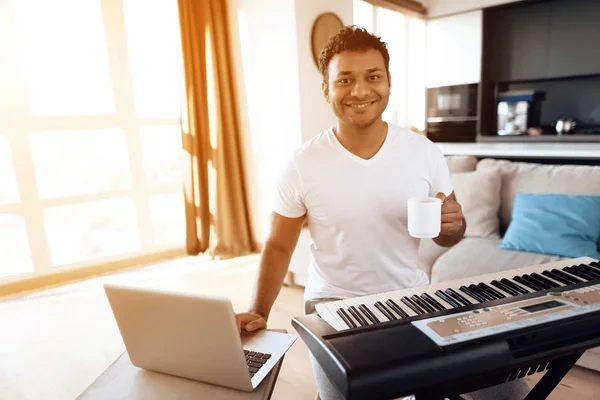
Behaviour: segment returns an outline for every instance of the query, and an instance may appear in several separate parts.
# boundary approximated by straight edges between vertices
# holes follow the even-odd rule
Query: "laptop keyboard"
[[[252,351],[244,350],[245,355],[248,368],[250,373],[251,379],[257,371],[264,365],[271,356],[270,354]]]

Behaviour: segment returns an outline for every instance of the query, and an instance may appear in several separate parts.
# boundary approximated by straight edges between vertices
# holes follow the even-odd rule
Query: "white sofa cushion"
[[[501,178],[497,169],[484,169],[470,172],[456,173],[451,174],[455,194],[459,203],[461,204],[463,213],[467,222],[467,226],[465,236],[470,237],[491,237],[496,238],[500,237],[499,230],[499,220],[498,215],[500,203]]]
[[[518,162],[512,162],[504,160],[484,159],[477,164],[477,170],[490,169],[497,169],[500,173],[502,180],[500,215],[500,228],[503,233],[510,223],[513,209],[514,199],[517,192],[536,193],[548,193],[582,195],[600,195],[600,166],[570,165],[552,165]]]
[[[518,268],[527,267],[559,260],[564,258],[557,256],[517,251],[502,250],[498,247],[502,239],[478,238],[465,238],[456,245],[439,257],[432,267],[431,278],[431,283],[441,282],[483,275]]]
[[[464,172],[475,171],[478,161],[476,157],[472,156],[449,155],[445,156],[448,167],[451,173],[460,172]]]

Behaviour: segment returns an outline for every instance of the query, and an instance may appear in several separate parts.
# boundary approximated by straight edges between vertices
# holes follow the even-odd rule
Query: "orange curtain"
[[[243,145],[237,108],[227,6],[227,1],[215,0],[179,0],[179,10],[186,89],[185,103],[182,119],[183,147],[185,152],[184,183],[186,203],[186,246],[189,254],[209,253],[221,257],[230,257],[250,254],[259,250],[254,238],[250,215],[249,196],[244,168]]]

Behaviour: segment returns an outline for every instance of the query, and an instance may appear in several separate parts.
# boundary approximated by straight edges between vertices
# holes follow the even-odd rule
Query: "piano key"
[[[357,319],[362,326],[366,326],[371,324],[369,322],[366,318],[358,309],[357,307],[353,305],[348,308],[348,309],[353,316]]]
[[[460,290],[464,293],[476,300],[478,303],[482,303],[486,301],[486,299],[478,294],[478,293],[473,292],[471,289],[463,285],[458,289]]]
[[[551,271],[556,274],[564,278],[569,280],[574,284],[583,282],[581,279],[565,272],[557,269],[552,269]]]
[[[482,282],[479,283],[473,286],[478,289],[481,294],[485,296],[488,300],[492,301],[500,298],[501,297],[497,297],[494,293],[489,291],[484,285]]]
[[[554,280],[555,281],[563,283],[565,285],[569,285],[573,283],[571,281],[560,276],[550,271],[543,271],[542,274]]]
[[[413,304],[411,300],[407,297],[406,296],[402,297],[401,301],[406,305],[413,311],[417,314],[420,315],[424,314],[424,311],[420,309],[417,305]]]
[[[345,310],[343,308],[339,308],[338,311],[339,316],[342,318],[349,328],[356,328],[357,326],[351,318],[347,315]]]
[[[417,295],[422,302],[433,309],[438,310],[425,294],[432,298],[447,309],[460,307],[464,304],[449,293],[448,289],[452,289],[470,302],[481,303],[475,298],[459,289],[462,286],[476,285],[480,290],[486,290],[486,285],[508,297],[522,294],[526,294],[537,290],[512,279],[516,274],[520,279],[524,275],[528,276],[530,281],[537,282],[537,288],[542,281],[545,286],[549,285],[547,281],[540,280],[539,276],[558,285],[560,290],[561,285],[569,285],[586,281],[600,271],[600,263],[583,256],[581,259],[563,260],[527,267],[519,268],[482,275],[425,285],[415,288],[397,290],[371,296],[375,301],[380,301],[386,311],[390,312],[394,316],[402,316],[389,300],[393,301],[400,310],[410,317],[418,315],[422,312],[428,314],[425,310],[417,305],[410,297]],[[330,313],[326,312],[327,303],[321,303],[317,305],[317,310],[337,330],[350,329],[346,323],[337,313],[337,309],[341,307],[356,325],[360,324],[358,319],[350,312],[349,305],[357,305],[348,299],[338,301],[335,308]],[[381,322],[389,320],[389,316],[385,315],[379,307],[371,306],[360,297],[355,300],[368,307],[374,315],[382,315]],[[562,268],[578,266],[571,271],[579,269],[579,273],[585,272],[588,278],[587,280]],[[407,296],[411,308],[401,299]],[[374,324],[364,316],[367,325]],[[599,281],[595,277],[588,285]],[[358,315],[362,315],[363,311],[357,309]],[[414,306],[420,313],[413,311]],[[485,293],[490,294],[489,288]]]
[[[486,290],[491,293],[497,298],[500,299],[506,298],[506,296],[500,292],[488,285],[482,282],[476,286],[482,287],[481,288]]]
[[[529,291],[511,280],[506,278],[503,278],[499,281],[514,289],[515,290],[516,290],[522,294],[526,294],[530,292]]]
[[[337,312],[338,308],[348,307],[340,300],[336,301],[328,302],[318,304],[319,308],[318,312],[319,316],[329,322],[331,326],[337,329],[348,329],[346,323],[342,319]]]
[[[489,294],[476,285],[475,284],[471,284],[470,286],[469,284],[469,289],[478,294],[484,298],[488,301],[492,301],[496,299],[495,298],[494,296]]]
[[[537,280],[545,283],[550,286],[555,288],[559,287],[563,286],[562,285],[535,272],[530,274],[531,277],[537,279]]]
[[[388,311],[382,303],[378,301],[379,302],[374,303],[375,307],[387,317],[390,321],[393,320],[397,320],[397,316],[396,318],[389,310]]]
[[[576,270],[571,267],[566,267],[562,270],[579,277],[587,281],[595,280],[594,279],[594,278],[585,273]]]
[[[379,323],[382,321],[376,316],[375,316],[371,310],[370,310],[364,303],[359,306],[359,310],[363,311],[363,314],[367,316],[367,318],[374,324]]]
[[[600,272],[595,272],[597,271],[593,269],[584,264],[579,264],[581,265],[573,266],[573,267],[585,273],[586,273],[596,279],[600,279]]]
[[[451,288],[447,288],[445,292],[450,296],[461,304],[465,305],[469,305],[473,304],[473,303],[463,296],[461,295],[453,289]]]
[[[456,308],[460,307],[460,304],[455,300],[449,297],[447,294],[440,290],[437,290],[435,293],[438,297],[444,301],[449,304],[454,308]]]
[[[439,310],[442,311],[447,309],[447,308],[432,297],[427,293],[424,293],[420,296],[423,298],[427,300],[428,302]]]
[[[414,295],[409,298],[414,302],[422,309],[428,313],[434,312],[434,309],[420,298],[418,295]]]
[[[386,300],[386,304],[400,316],[403,318],[408,318],[409,316],[398,304],[391,299]]]
[[[513,276],[513,280],[535,291],[540,291],[543,289],[534,283],[532,283],[528,280],[519,276],[515,276],[514,278]]]
[[[371,295],[367,296],[363,296],[365,306],[368,308],[371,313],[372,314],[378,319],[383,322],[390,321],[390,320],[387,315],[383,314],[375,305],[376,302],[382,300],[378,295]]]
[[[493,280],[492,279],[491,284],[507,293],[512,296],[516,296],[519,295],[519,292],[513,289],[497,280]]]
[[[525,274],[521,277],[535,284],[543,289],[549,289],[553,287],[553,286],[550,285],[538,280],[538,279],[530,275],[526,274]]]

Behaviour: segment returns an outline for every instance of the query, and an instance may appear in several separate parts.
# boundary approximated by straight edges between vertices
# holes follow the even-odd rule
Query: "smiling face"
[[[339,122],[358,128],[366,128],[379,121],[388,104],[390,93],[390,82],[386,70],[383,56],[378,50],[371,49],[364,51],[344,51],[332,57],[328,65],[328,78],[322,85],[323,93],[330,104]]]

